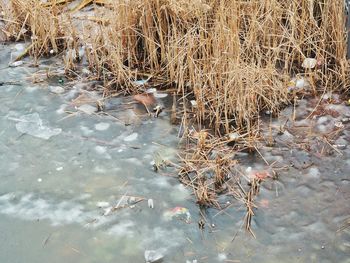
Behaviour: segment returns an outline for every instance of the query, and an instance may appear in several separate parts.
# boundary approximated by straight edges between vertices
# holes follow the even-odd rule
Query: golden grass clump
[[[328,1],[320,0],[295,0],[287,1],[277,0],[255,1],[231,0],[197,0],[193,1],[175,0],[96,1],[106,6],[95,6],[95,17],[84,16],[84,11],[79,13],[53,1],[43,5],[40,0],[1,0],[2,18],[6,25],[2,30],[10,40],[20,40],[30,36],[33,43],[30,52],[34,57],[66,49],[76,50],[79,41],[87,50],[86,54],[91,70],[110,87],[126,89],[129,93],[136,90],[131,81],[146,76],[161,80],[165,83],[174,83],[178,88],[178,92],[186,94],[192,92],[197,103],[196,118],[201,125],[213,127],[216,134],[223,135],[238,127],[243,127],[252,132],[259,111],[266,110],[276,112],[281,104],[289,101],[287,84],[292,74],[301,73],[311,78],[312,88],[326,86],[331,89],[340,85],[345,85],[347,64],[346,60],[345,23],[344,8],[343,0]],[[300,66],[305,57],[314,57],[323,62],[318,71],[306,72],[302,71]],[[72,69],[75,62],[71,59],[66,61]],[[81,7],[94,1],[82,1]]]
[[[26,41],[30,43],[22,54],[14,60],[19,60],[28,54],[32,56],[37,64],[37,58],[43,56],[56,55],[66,50],[74,50],[74,52],[69,52],[63,58],[66,65],[74,69],[73,60],[77,60],[77,39],[76,30],[72,25],[69,14],[62,11],[62,7],[54,5],[49,8],[45,7],[39,0],[30,0],[26,1],[18,0],[10,0],[12,1],[1,0],[0,5],[3,10],[5,25],[2,29],[6,40],[11,41]]]

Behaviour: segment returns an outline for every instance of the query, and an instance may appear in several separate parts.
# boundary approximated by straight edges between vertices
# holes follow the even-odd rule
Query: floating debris
[[[153,199],[148,199],[148,207],[153,209],[154,208],[154,204]]]
[[[254,176],[258,179],[262,181],[263,180],[270,177],[271,179],[272,177],[268,171],[258,171],[254,173]]]
[[[140,202],[145,200],[144,198],[140,197],[131,196],[123,195],[119,200],[117,204],[113,206],[105,207],[104,205],[104,211],[103,215],[106,216],[110,215],[111,214],[117,210],[129,207],[133,207],[136,204]]]
[[[101,201],[99,202],[97,202],[96,205],[98,208],[106,208],[110,206],[110,203],[109,202]]]
[[[297,76],[293,78],[292,79],[288,84],[288,91],[295,91],[308,90],[310,86],[310,84],[308,80],[303,77],[299,76]]]
[[[155,112],[154,117],[157,118],[158,118],[159,115],[162,111],[162,107],[159,105],[158,105],[152,110]]]
[[[342,118],[341,121],[343,124],[347,124],[350,123],[350,118],[348,117],[344,117],[346,118]]]
[[[168,163],[162,156],[160,152],[156,152],[154,155],[153,160],[151,163],[151,165],[152,165],[155,172],[157,172],[162,169],[166,168],[166,167]]]
[[[190,223],[191,221],[191,215],[188,209],[184,207],[175,207],[165,212],[164,215],[165,219],[169,220],[175,218],[180,220],[184,220],[186,223]]]
[[[152,94],[155,98],[164,98],[168,96],[168,94],[166,93],[158,93],[158,92],[156,88],[150,88],[146,90],[147,95],[148,94]]]
[[[317,64],[317,59],[313,58],[305,58],[302,64],[302,67],[306,69],[313,69]]]
[[[333,125],[336,127],[340,129],[343,129],[344,127],[344,126],[343,122],[337,122]]]
[[[22,65],[25,63],[22,61],[17,61],[9,63],[9,67],[17,67]]]
[[[136,101],[143,104],[143,105],[148,106],[156,104],[156,100],[153,94],[149,94],[148,93],[144,94],[138,94],[133,97],[135,101]]]
[[[232,141],[237,141],[240,137],[240,136],[237,132],[233,132],[233,133],[228,134],[229,140]]]
[[[149,79],[143,80],[145,79],[140,79],[142,80],[138,80],[131,82],[136,86],[142,86],[146,84],[147,84],[147,83]]]
[[[163,261],[164,255],[164,250],[162,249],[158,249],[160,250],[147,250],[144,252],[144,256],[146,261],[146,263],[159,263]]]

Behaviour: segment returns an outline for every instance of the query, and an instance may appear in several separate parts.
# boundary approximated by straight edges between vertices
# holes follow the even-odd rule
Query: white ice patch
[[[28,86],[25,88],[27,92],[32,92],[38,90],[38,87],[32,86]]]
[[[88,136],[94,133],[94,131],[85,126],[81,126],[80,128],[83,133],[84,136]]]
[[[65,113],[65,110],[67,106],[67,104],[64,104],[60,105],[60,106],[56,111],[57,114],[61,114]]]
[[[61,94],[65,92],[65,89],[63,87],[59,86],[50,86],[49,89],[50,92],[57,94]]]
[[[173,247],[177,247],[182,243],[183,243],[185,235],[183,231],[178,228],[172,228],[174,229],[167,228],[163,228],[158,226],[152,229],[144,229],[143,231],[144,235],[146,238],[142,240],[142,245],[145,247],[153,247],[158,244],[159,245],[163,246],[164,249],[168,249]]]
[[[134,237],[134,233],[133,229],[135,228],[135,223],[134,223],[131,221],[123,221],[125,222],[120,222],[120,223],[115,225],[107,231],[111,235],[120,237],[125,236],[130,237]]]
[[[138,135],[137,133],[133,133],[123,139],[124,141],[129,142],[133,141],[137,139]]]
[[[25,49],[25,45],[21,43],[19,43],[14,46],[14,50],[19,51],[24,51]]]
[[[60,225],[76,223],[84,223],[90,218],[94,216],[84,212],[83,206],[79,204],[69,201],[64,201],[56,203],[51,201],[40,198],[34,198],[34,194],[29,194],[25,195],[18,199],[17,199],[15,194],[12,193],[0,196],[0,213],[16,217],[21,219],[34,221],[35,220],[49,220],[52,225]]]
[[[182,184],[178,184],[178,185],[174,187],[170,194],[171,199],[178,202],[183,201],[190,197],[191,194]]]
[[[62,130],[59,128],[51,128],[47,126],[43,125],[43,122],[38,113],[34,113],[32,114],[25,115],[18,118],[13,118],[9,117],[9,119],[16,121],[17,121],[16,125],[16,129],[20,132],[23,133],[28,134],[35,137],[47,140],[51,138],[53,136],[60,134]]]
[[[227,258],[226,254],[222,253],[219,253],[218,256],[218,260],[221,261],[226,261],[227,259]]]
[[[86,114],[90,115],[97,111],[97,108],[94,106],[88,104],[84,104],[80,106],[77,109],[80,111],[85,113]]]
[[[101,201],[99,202],[97,202],[96,205],[97,207],[102,208],[106,208],[110,206],[110,203],[109,202]]]
[[[154,177],[156,178],[152,178],[152,181],[154,185],[156,185],[161,188],[171,188],[171,186],[168,181],[167,178],[163,177]]]
[[[108,123],[103,122],[95,124],[95,129],[99,131],[103,131],[108,129],[110,126],[110,124]]]
[[[99,166],[95,166],[93,170],[95,173],[102,174],[104,174],[108,171],[104,168]]]
[[[323,116],[319,117],[319,118],[317,122],[317,124],[321,125],[322,124],[326,123],[329,119],[330,118],[326,116]]]
[[[318,179],[320,175],[320,173],[318,169],[319,168],[313,167],[312,166],[309,170],[308,175],[311,179],[312,178]]]
[[[107,149],[106,147],[101,146],[97,146],[96,145],[95,150],[98,154],[102,154],[106,153]]]
[[[129,159],[125,159],[125,161],[129,162],[134,165],[137,165],[141,166],[142,165],[142,161],[141,163],[140,159],[134,158],[127,158]]]

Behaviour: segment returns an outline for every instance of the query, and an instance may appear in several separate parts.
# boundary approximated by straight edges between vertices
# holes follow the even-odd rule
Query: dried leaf
[[[255,175],[256,178],[262,180],[266,179],[267,178],[272,176],[268,173],[270,172],[264,171],[259,171],[261,172],[256,172]]]
[[[135,101],[136,101],[146,106],[148,106],[156,104],[156,100],[154,96],[152,95],[154,94],[138,94],[133,97]]]

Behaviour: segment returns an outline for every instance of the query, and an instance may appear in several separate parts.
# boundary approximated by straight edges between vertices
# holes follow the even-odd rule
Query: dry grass
[[[252,0],[136,0],[94,1],[106,6],[95,6],[94,15],[87,16],[84,12],[76,12],[79,8],[79,2],[72,8],[54,1],[45,5],[38,0],[0,0],[1,19],[4,24],[1,29],[1,37],[11,41],[26,40],[32,42],[28,50],[34,58],[64,52],[64,60],[67,74],[78,70],[80,58],[79,50],[84,50],[91,78],[103,80],[106,93],[115,90],[131,93],[140,92],[140,87],[133,84],[134,79],[149,79],[154,83],[176,86],[178,94],[183,95],[182,124],[189,128],[189,118],[194,119],[199,130],[209,129],[215,138],[202,130],[196,139],[188,130],[184,133],[197,148],[185,150],[184,165],[181,174],[182,181],[193,186],[199,204],[218,206],[215,196],[232,176],[233,158],[230,149],[217,153],[214,158],[209,158],[216,147],[220,147],[226,143],[228,134],[238,130],[245,135],[245,143],[242,147],[254,148],[252,142],[259,137],[259,113],[263,111],[278,112],[280,108],[292,101],[294,94],[288,93],[288,84],[292,76],[300,74],[310,81],[312,93],[317,93],[319,89],[339,90],[348,88],[345,30],[344,0]],[[306,57],[316,58],[323,63],[317,69],[305,70],[300,66]],[[213,180],[206,180],[209,173],[213,174]],[[93,1],[81,1],[83,6]],[[191,100],[195,101],[194,107],[189,104]],[[248,192],[245,198],[250,202]],[[173,112],[174,117],[180,115]]]
[[[149,76],[164,82],[176,84],[179,92],[184,94],[193,93],[193,97],[197,102],[196,117],[201,127],[212,126],[216,134],[223,135],[230,132],[237,127],[244,128],[248,131],[254,131],[258,113],[263,110],[277,112],[281,104],[289,101],[287,86],[291,75],[304,72],[309,77],[312,85],[331,89],[346,84],[346,72],[344,16],[339,16],[344,12],[343,1],[299,0],[286,1],[276,0],[262,1],[220,0],[194,1],[172,0],[98,1],[98,3],[110,3],[105,7],[96,8],[94,18],[68,11],[64,5],[44,5],[38,0],[2,0],[1,8],[5,25],[2,31],[8,40],[17,40],[25,39],[31,41],[30,54],[37,57],[66,50],[71,51],[65,57],[66,69],[74,69],[79,59],[79,46],[84,47],[90,70],[109,87],[133,92],[137,90],[130,81]],[[325,62],[319,71],[301,72],[300,65],[305,57],[316,57]],[[81,1],[87,4],[94,1]]]

